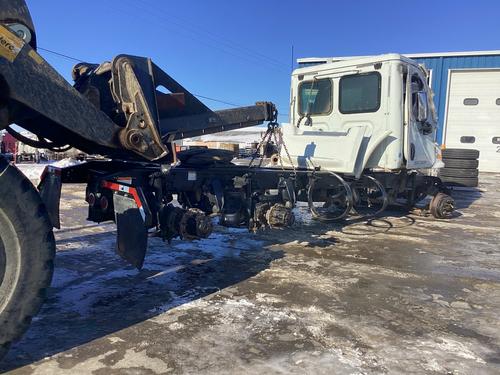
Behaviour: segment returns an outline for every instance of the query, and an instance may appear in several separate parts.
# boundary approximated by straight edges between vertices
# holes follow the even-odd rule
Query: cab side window
[[[333,96],[332,81],[329,79],[320,79],[316,80],[302,82],[299,87],[299,111],[300,115],[320,115],[329,114],[333,108]]]
[[[424,90],[424,85],[422,81],[418,75],[417,74],[413,74],[411,78],[411,93],[412,115],[415,120],[416,119],[418,118],[418,93]]]
[[[339,109],[342,114],[349,114],[371,112],[376,112],[380,108],[381,92],[381,75],[377,72],[371,72],[362,74],[348,75],[344,76],[340,79],[339,88]]]

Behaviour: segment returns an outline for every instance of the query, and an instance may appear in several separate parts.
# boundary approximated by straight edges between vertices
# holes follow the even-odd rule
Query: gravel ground
[[[304,206],[298,208],[299,221],[293,229],[255,233],[219,227],[208,240],[187,242],[173,241],[170,246],[155,238],[151,238],[144,268],[139,272],[115,255],[115,228],[112,224],[95,225],[85,222],[84,185],[64,186],[61,211],[63,228],[56,233],[58,251],[55,274],[48,300],[23,339],[12,348],[1,368],[11,374],[182,374],[186,373],[227,374],[370,374],[375,373],[500,374],[500,175],[482,175],[480,190],[453,192],[458,204],[458,215],[451,220],[439,221],[430,217],[391,212],[385,218],[369,222],[351,222],[340,225],[326,225],[312,222]]]

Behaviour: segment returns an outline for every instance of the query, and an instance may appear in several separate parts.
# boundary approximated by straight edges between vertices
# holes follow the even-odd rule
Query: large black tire
[[[443,159],[463,159],[474,160],[479,158],[479,152],[478,150],[468,149],[458,149],[448,148],[450,149],[445,149],[442,151],[442,155]]]
[[[39,310],[45,298],[45,293],[51,282],[53,271],[53,261],[55,254],[55,241],[48,215],[39,195],[29,180],[16,168],[8,164],[5,159],[0,157],[0,358],[5,354],[12,342],[19,339],[29,326],[32,318]]]
[[[479,162],[478,160],[462,159],[447,159],[443,158],[443,162],[444,162],[446,168],[455,168],[470,169],[474,169],[478,168]]]
[[[2,345],[4,346],[0,346],[0,360],[6,355],[9,349],[9,346],[7,345]]]
[[[477,187],[478,185],[478,177],[453,177],[441,176],[441,179],[445,185],[449,186],[468,187]]]
[[[478,170],[476,169],[468,169],[448,168],[447,167],[440,169],[439,173],[441,175],[439,176],[456,177],[477,177],[478,175]]]

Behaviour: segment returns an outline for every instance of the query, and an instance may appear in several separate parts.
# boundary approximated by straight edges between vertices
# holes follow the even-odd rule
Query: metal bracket
[[[112,61],[112,79],[111,88],[116,101],[120,105],[127,119],[126,127],[119,134],[120,141],[125,148],[132,150],[150,160],[160,159],[170,153],[162,142],[158,129],[159,119],[155,93],[156,89],[153,80],[151,59],[124,55],[119,55]]]

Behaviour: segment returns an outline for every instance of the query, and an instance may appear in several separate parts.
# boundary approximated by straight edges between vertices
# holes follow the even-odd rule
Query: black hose
[[[69,145],[59,144],[55,144],[52,142],[48,142],[44,140],[38,139],[40,140],[34,140],[23,135],[13,129],[12,127],[8,126],[6,129],[8,133],[19,141],[28,145],[35,148],[43,148],[48,149],[55,152],[63,152],[67,151],[73,147]]]
[[[61,147],[55,146],[47,147],[48,149],[52,151],[61,153],[64,152],[68,151],[72,148],[74,148],[70,145],[66,145]]]

